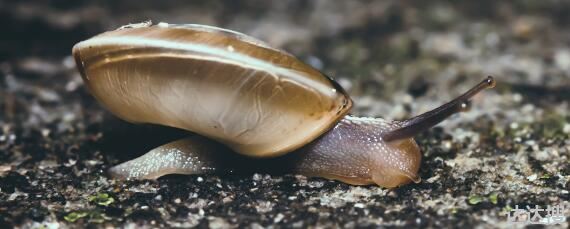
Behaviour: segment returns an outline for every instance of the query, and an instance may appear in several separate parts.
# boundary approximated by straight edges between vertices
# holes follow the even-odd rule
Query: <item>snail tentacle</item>
[[[402,139],[410,138],[425,130],[426,130],[438,124],[453,114],[469,110],[471,98],[483,90],[489,88],[493,88],[496,83],[492,76],[488,76],[487,78],[465,93],[449,102],[430,111],[404,121],[400,122],[401,127],[385,133],[381,137],[387,141],[392,141]]]

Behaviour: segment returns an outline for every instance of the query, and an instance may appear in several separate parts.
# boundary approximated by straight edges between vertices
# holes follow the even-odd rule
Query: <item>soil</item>
[[[245,227],[257,228],[270,227],[454,227],[511,228],[507,215],[513,208],[565,205],[570,217],[570,13],[570,1],[300,1],[229,0],[225,1],[92,1],[84,0],[20,1],[0,0],[0,19],[3,28],[0,44],[0,226],[5,227],[39,228],[112,227],[201,227],[222,228]],[[476,98],[470,111],[456,116],[415,137],[424,155],[420,172],[421,182],[393,189],[370,186],[352,186],[335,181],[292,174],[267,174],[168,176],[156,180],[120,181],[107,178],[105,171],[112,166],[135,157],[159,145],[184,136],[185,132],[157,126],[130,124],[115,118],[101,107],[86,91],[70,52],[75,43],[119,26],[147,20],[156,22],[208,24],[240,31],[266,41],[273,46],[284,49],[336,79],[348,91],[356,104],[352,114],[390,119],[403,119],[419,114],[450,100],[490,74],[498,81],[496,89],[486,91]],[[569,228],[569,218],[554,227]]]

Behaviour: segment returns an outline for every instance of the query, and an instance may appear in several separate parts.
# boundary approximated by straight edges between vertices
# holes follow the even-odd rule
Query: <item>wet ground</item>
[[[291,1],[195,1],[191,4],[177,1],[65,1],[5,1],[0,1],[0,19],[3,28],[0,44],[0,225],[8,227],[81,227],[86,226],[207,227],[219,228],[236,227],[374,227],[378,226],[445,227],[510,227],[506,214],[515,207],[565,205],[570,215],[570,36],[570,1],[519,1],[515,4],[493,1],[467,2],[452,4],[447,1]],[[355,102],[354,114],[393,119],[403,119],[426,111],[458,95],[488,75],[494,75],[499,85],[476,98],[471,111],[455,117],[416,137],[424,155],[419,175],[424,181],[392,190],[371,186],[352,186],[333,181],[296,175],[254,174],[223,176],[168,176],[155,181],[114,181],[105,176],[105,171],[111,166],[141,154],[146,150],[183,136],[184,132],[161,127],[134,125],[118,120],[101,108],[85,89],[70,54],[72,44],[101,32],[148,19],[173,23],[199,23],[220,26],[244,32],[290,52],[337,79],[350,93]],[[567,218],[558,228],[568,228]]]

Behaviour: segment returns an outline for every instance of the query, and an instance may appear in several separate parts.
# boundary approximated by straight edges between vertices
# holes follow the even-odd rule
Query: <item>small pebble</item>
[[[558,67],[565,71],[570,71],[570,51],[566,50],[560,50],[555,53],[554,59],[557,66]]]
[[[527,177],[528,180],[532,182],[536,180],[538,177],[538,175],[537,174],[533,174],[533,175]]]
[[[441,177],[438,175],[431,177],[426,180],[428,183],[433,183],[439,179]]]
[[[563,127],[563,132],[567,134],[570,134],[570,123],[565,123]]]
[[[51,132],[50,129],[44,128],[41,130],[41,134],[44,138],[49,136],[50,132]]]
[[[443,142],[442,140],[442,149],[447,152],[449,152],[452,148],[452,141],[448,140],[444,140]]]
[[[512,98],[514,102],[519,103],[521,102],[523,98],[521,94],[517,93],[516,93],[512,95]]]
[[[274,221],[274,223],[278,223],[282,221],[280,220],[283,220],[284,216],[283,214],[279,213],[275,216]]]

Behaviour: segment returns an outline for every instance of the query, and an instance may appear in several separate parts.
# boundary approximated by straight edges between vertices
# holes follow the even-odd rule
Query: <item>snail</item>
[[[129,122],[157,124],[186,130],[194,133],[189,137],[160,146],[137,158],[112,167],[109,171],[112,177],[123,179],[154,179],[167,174],[197,174],[217,172],[231,172],[240,167],[265,166],[284,169],[288,172],[337,180],[354,185],[375,184],[384,187],[395,187],[412,182],[419,182],[418,172],[421,160],[420,150],[413,137],[420,132],[432,127],[453,114],[466,110],[473,96],[484,89],[494,87],[495,81],[490,76],[461,96],[431,111],[403,121],[390,121],[379,118],[357,117],[348,114],[353,102],[342,87],[332,79],[286,52],[272,47],[261,41],[238,32],[206,25],[186,24],[182,25],[142,23],[126,26],[96,36],[75,45],[72,52],[87,89],[101,105],[118,117]]]

